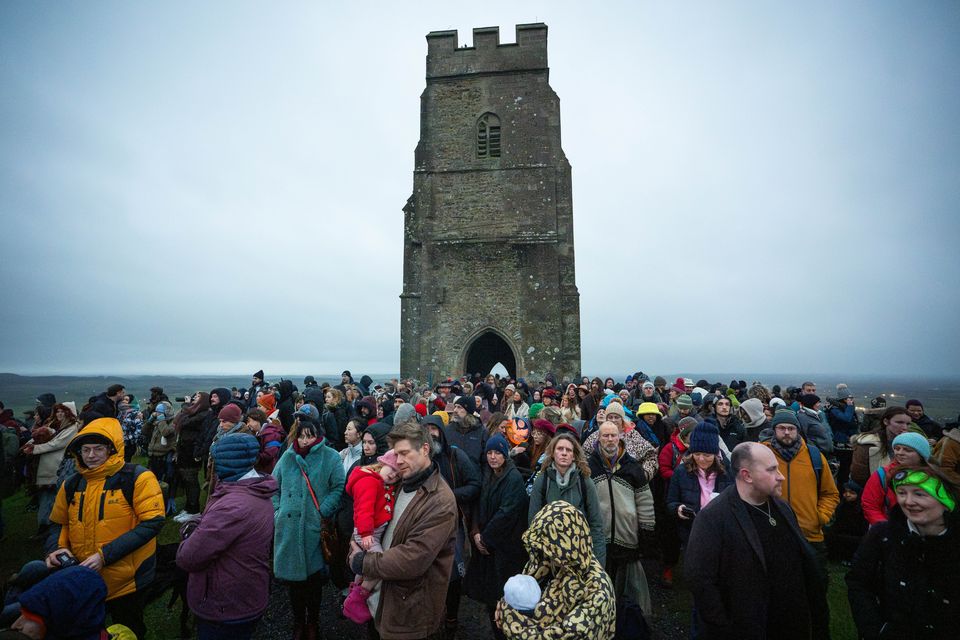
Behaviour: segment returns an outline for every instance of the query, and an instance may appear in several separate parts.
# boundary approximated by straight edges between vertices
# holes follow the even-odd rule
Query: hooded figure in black
[[[448,445],[443,422],[439,416],[427,416],[423,422],[429,430],[433,440],[431,457],[438,467],[443,478],[453,491],[460,514],[470,514],[480,494],[481,488],[481,479],[480,470],[477,466],[463,450]],[[466,572],[464,549],[466,534],[462,517],[458,519],[454,566],[450,579],[446,602],[445,637],[454,637],[458,625],[458,614],[463,576]]]
[[[367,375],[363,375],[360,380],[360,382],[356,385],[363,396],[369,395],[373,381],[371,377]]]
[[[278,385],[278,389],[279,395],[277,407],[279,414],[279,419],[285,431],[288,433],[294,422],[294,406],[293,395],[295,388],[292,381],[288,380],[281,380]]]
[[[219,413],[232,399],[232,394],[229,389],[223,387],[213,389],[210,393],[210,411],[205,418],[202,424],[200,435],[196,440],[194,451],[194,458],[200,461],[200,468],[206,469],[210,447],[219,427]]]

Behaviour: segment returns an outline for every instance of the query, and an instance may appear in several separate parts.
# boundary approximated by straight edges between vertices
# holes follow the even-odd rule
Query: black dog
[[[170,543],[157,545],[155,578],[152,583],[144,589],[145,604],[148,604],[162,597],[167,590],[171,588],[171,595],[166,607],[168,611],[172,610],[177,600],[181,601],[180,626],[180,638],[191,638],[188,621],[190,613],[186,600],[187,573],[178,567],[176,563],[176,557],[179,543]]]

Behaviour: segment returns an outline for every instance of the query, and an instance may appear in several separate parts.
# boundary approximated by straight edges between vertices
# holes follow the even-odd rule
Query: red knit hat
[[[556,434],[556,426],[548,420],[540,418],[533,421],[533,428],[538,429],[547,433],[552,437]]]
[[[241,409],[236,405],[231,403],[226,405],[224,408],[219,411],[218,418],[221,420],[235,424],[241,421],[242,415]]]
[[[419,416],[424,417],[427,415],[427,406],[421,403],[419,403],[414,406],[416,412]]]

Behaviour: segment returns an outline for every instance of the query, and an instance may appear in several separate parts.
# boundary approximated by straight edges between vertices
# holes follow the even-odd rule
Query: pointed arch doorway
[[[517,377],[517,358],[511,345],[498,333],[492,330],[487,330],[480,333],[467,347],[464,358],[464,371],[469,374],[478,373],[484,376],[491,372],[494,366],[501,364],[507,371],[510,377]]]

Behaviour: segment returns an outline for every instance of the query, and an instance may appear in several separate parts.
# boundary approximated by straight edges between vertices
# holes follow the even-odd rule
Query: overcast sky
[[[428,31],[456,28],[467,45],[473,27],[500,25],[502,42],[513,42],[515,23],[547,22],[551,84],[561,98],[563,146],[573,168],[573,198],[584,373],[682,371],[954,373],[959,358],[960,262],[960,6],[957,2],[651,3],[495,2],[10,2],[0,3],[0,262],[0,370],[21,373],[244,373],[260,368],[288,373],[399,370],[402,208],[411,190]]]

